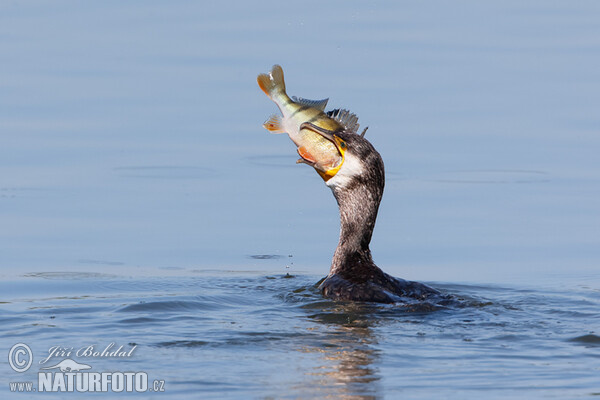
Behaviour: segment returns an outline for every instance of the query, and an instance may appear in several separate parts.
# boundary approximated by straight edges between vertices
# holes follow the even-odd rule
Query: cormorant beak
[[[336,154],[329,154],[321,160],[317,159],[312,155],[303,153],[302,148],[298,148],[298,152],[301,157],[297,162],[307,164],[313,167],[322,178],[326,182],[337,174],[344,162],[345,158],[345,153],[347,149],[347,143],[343,140],[332,131],[323,128],[307,122],[300,125],[300,130],[305,129],[309,129],[314,132],[317,133],[335,145]]]

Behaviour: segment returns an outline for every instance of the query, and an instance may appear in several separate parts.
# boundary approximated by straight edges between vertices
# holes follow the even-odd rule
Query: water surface
[[[3,344],[28,339],[41,360],[55,344],[82,346],[92,344],[102,347],[116,340],[118,345],[137,346],[134,357],[126,360],[78,358],[99,371],[121,368],[146,371],[152,379],[166,380],[164,396],[223,398],[255,397],[262,398],[376,398],[394,394],[409,398],[427,398],[433,393],[466,398],[548,397],[563,398],[590,395],[597,386],[600,338],[591,328],[599,322],[600,291],[589,287],[539,288],[438,284],[433,285],[456,298],[456,305],[438,308],[334,302],[322,298],[315,286],[318,277],[307,275],[267,275],[256,272],[243,274],[234,272],[194,271],[189,277],[134,278],[126,279],[100,274],[42,273],[15,281],[3,282],[1,290],[13,299],[3,306]],[[18,379],[36,380],[37,365]],[[2,385],[16,378],[13,374],[3,374]],[[48,365],[62,360],[55,356]],[[25,295],[24,288],[36,291]]]
[[[0,350],[6,354],[16,342],[29,344],[37,358],[52,346],[138,345],[132,359],[90,361],[95,370],[143,370],[167,383],[162,397],[185,398],[395,398],[579,398],[600,394],[599,372],[600,208],[600,4],[592,1],[556,2],[342,2],[286,4],[279,2],[116,2],[83,3],[68,1],[4,2],[0,6]],[[295,147],[284,135],[270,135],[260,126],[276,108],[257,87],[255,77],[276,62],[284,66],[289,94],[318,99],[330,97],[330,106],[352,109],[386,163],[387,184],[372,245],[375,261],[392,275],[426,282],[463,300],[460,306],[431,310],[339,303],[322,299],[313,285],[327,272],[339,230],[336,203],[318,176],[305,165],[296,165]],[[2,363],[0,393],[9,397],[8,383],[33,379],[40,365],[20,375]],[[17,398],[42,397],[20,393]]]

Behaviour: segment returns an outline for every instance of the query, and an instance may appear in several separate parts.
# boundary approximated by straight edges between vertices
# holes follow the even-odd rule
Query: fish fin
[[[263,125],[263,127],[269,131],[271,133],[277,134],[284,133],[286,132],[283,130],[281,117],[277,115],[272,115]]]
[[[297,148],[297,153],[301,156],[303,164],[304,163],[312,163],[316,163],[316,161],[313,157],[307,150],[304,146],[301,146]]]
[[[292,100],[298,104],[307,106],[319,109],[319,110],[324,111],[329,99],[328,98],[321,100],[312,100],[294,96],[292,96]]]
[[[257,78],[258,85],[263,91],[266,95],[272,98],[272,94],[276,91],[280,91],[285,92],[285,85],[283,71],[280,65],[274,65],[270,73],[268,74],[259,74]]]
[[[328,170],[320,163],[314,163],[316,164],[312,165],[317,171],[320,171],[324,173]]]
[[[358,122],[358,117],[353,113],[347,110],[343,109],[335,109],[326,113],[327,115],[342,125],[347,132],[357,133],[360,125]]]
[[[310,166],[314,168],[319,171],[325,172],[325,169],[318,163],[314,163],[310,161],[308,161],[302,158],[300,158],[295,162],[298,164],[305,164]]]
[[[296,164],[305,164],[310,166],[318,170],[319,171],[325,172],[326,170],[318,163],[314,163],[310,161],[308,161],[302,158],[299,158],[296,162]]]

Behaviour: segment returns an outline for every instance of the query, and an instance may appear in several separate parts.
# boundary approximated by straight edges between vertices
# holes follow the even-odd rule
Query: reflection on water
[[[540,398],[551,394],[566,399],[597,391],[598,334],[593,330],[599,321],[600,298],[594,290],[574,287],[539,290],[531,287],[506,287],[475,285],[432,285],[462,300],[459,306],[450,305],[431,312],[394,305],[356,304],[322,299],[316,287],[317,277],[298,275],[271,275],[207,272],[187,276],[125,279],[114,277],[68,274],[31,275],[16,281],[0,283],[0,290],[12,300],[3,304],[0,346],[7,348],[26,337],[34,352],[40,356],[56,345],[79,347],[95,343],[99,346],[113,342],[138,346],[135,357],[127,360],[87,360],[97,371],[126,369],[147,371],[151,378],[166,379],[165,397],[179,398],[216,397],[222,398],[261,397],[374,399],[404,393],[411,398],[430,398],[432,389],[440,396],[463,397],[465,387],[469,387],[466,398],[490,397],[490,387],[494,389],[492,397],[521,396]],[[7,371],[0,379],[2,387],[17,378]],[[18,379],[34,379],[39,368],[35,367]]]
[[[310,319],[320,324],[326,325],[330,333],[317,347],[304,348],[300,351],[313,352],[319,354],[322,359],[322,363],[306,373],[308,380],[303,384],[307,387],[316,387],[320,397],[333,396],[337,398],[360,399],[371,399],[381,395],[382,389],[379,385],[380,376],[377,371],[378,351],[373,347],[377,345],[375,334],[370,327],[377,321],[370,318],[368,306],[351,304],[336,304],[325,306],[316,314],[309,315]],[[308,312],[315,311],[313,306],[305,307]]]
[[[596,347],[600,346],[600,336],[593,334],[587,334],[570,339],[571,342],[578,343],[587,347]]]

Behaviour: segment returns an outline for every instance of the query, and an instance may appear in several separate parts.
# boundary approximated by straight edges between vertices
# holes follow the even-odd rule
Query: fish
[[[287,95],[282,67],[275,64],[269,74],[259,74],[257,78],[258,85],[262,90],[278,107],[282,115],[272,115],[262,126],[272,133],[287,133],[289,137],[296,146],[300,159],[296,162],[307,164],[315,168],[320,175],[326,180],[335,175],[343,163],[346,143],[334,133],[342,131],[356,132],[359,126],[357,116],[346,110],[335,110],[326,114],[324,111],[329,99],[317,100],[311,100]]]

